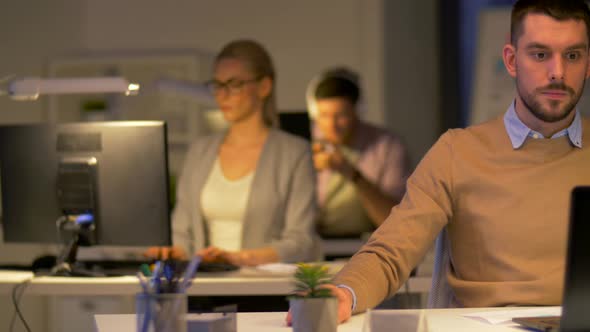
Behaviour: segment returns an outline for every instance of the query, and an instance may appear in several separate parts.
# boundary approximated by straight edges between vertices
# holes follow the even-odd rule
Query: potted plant
[[[108,106],[106,101],[101,99],[90,99],[82,102],[82,109],[81,109],[84,122],[85,121],[106,121],[107,117],[108,110]]]
[[[332,294],[330,289],[323,288],[322,286],[330,283],[332,277],[327,266],[319,264],[310,264],[300,263],[297,268],[294,275],[295,283],[295,290],[294,295],[290,296],[290,307],[292,318],[293,332],[311,332],[315,331],[328,332],[335,332],[337,329],[338,311],[338,303],[336,298]]]

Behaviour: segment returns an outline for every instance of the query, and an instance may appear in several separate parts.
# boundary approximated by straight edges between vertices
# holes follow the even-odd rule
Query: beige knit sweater
[[[574,147],[566,136],[554,139],[528,139],[520,149],[513,149],[501,116],[492,121],[465,129],[451,130],[444,134],[426,155],[408,181],[406,194],[401,203],[393,209],[385,222],[336,277],[335,283],[348,285],[354,289],[357,296],[356,313],[375,306],[385,299],[393,295],[406,280],[412,268],[418,264],[443,227],[447,227],[451,245],[451,265],[447,278],[454,293],[456,303],[468,307],[519,305],[558,305],[561,301],[566,247],[570,191],[575,185],[590,185],[590,122],[583,119],[583,148]]]

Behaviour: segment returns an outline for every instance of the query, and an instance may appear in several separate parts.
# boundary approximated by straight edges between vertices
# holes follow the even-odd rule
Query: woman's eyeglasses
[[[205,83],[207,87],[211,92],[211,93],[216,94],[221,91],[225,91],[228,95],[235,95],[241,93],[241,92],[245,84],[256,82],[258,81],[263,77],[258,77],[260,78],[248,79],[250,80],[231,79],[225,82],[221,82],[216,80],[212,80]]]

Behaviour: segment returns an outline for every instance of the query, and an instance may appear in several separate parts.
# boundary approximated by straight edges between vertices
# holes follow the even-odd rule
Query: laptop
[[[567,256],[564,283],[564,292],[562,304],[562,315],[551,317],[521,317],[513,318],[514,322],[526,327],[541,331],[560,331],[564,332],[583,331],[590,331],[590,315],[589,311],[590,303],[590,246],[588,242],[590,238],[590,186],[578,186],[572,190],[570,205],[570,219]]]

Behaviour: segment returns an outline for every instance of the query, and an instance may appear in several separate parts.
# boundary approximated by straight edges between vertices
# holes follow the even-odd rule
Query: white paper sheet
[[[561,316],[561,307],[538,307],[540,308],[526,309],[518,309],[516,308],[508,310],[491,311],[483,312],[477,312],[462,315],[465,317],[479,320],[494,325],[512,323],[512,318],[517,317],[528,317],[551,316]]]
[[[295,270],[297,269],[297,265],[295,264],[277,263],[271,263],[269,264],[264,264],[256,266],[256,269],[259,270],[269,272],[276,274],[284,274],[289,275],[294,274]]]

